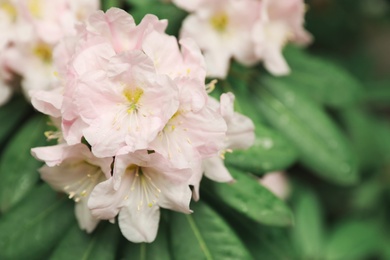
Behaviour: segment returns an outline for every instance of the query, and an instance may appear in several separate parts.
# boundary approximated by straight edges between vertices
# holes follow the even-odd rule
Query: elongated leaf
[[[234,183],[218,183],[206,182],[201,184],[207,185],[201,190],[203,194],[207,194],[207,197],[217,201],[216,204],[223,203],[255,221],[261,223],[268,225],[281,226],[291,225],[293,221],[291,211],[283,201],[277,197],[270,191],[261,185],[256,178],[247,175],[245,172],[229,167],[229,171],[235,179]]]
[[[326,60],[322,58],[313,56],[291,46],[285,50],[285,55],[291,69],[292,73],[281,80],[288,82],[293,88],[303,91],[316,100],[321,103],[336,107],[346,107],[356,103],[361,99],[363,93],[363,89],[360,83],[343,68],[335,63]]]
[[[283,134],[297,149],[300,153],[300,159],[305,165],[324,178],[339,184],[353,184],[358,180],[357,163],[356,157],[353,153],[347,140],[338,128],[319,106],[308,97],[302,93],[293,89],[290,85],[276,79],[265,78],[258,88],[262,85],[266,87],[258,92],[259,100],[257,104],[263,114],[271,124]]]
[[[255,132],[256,138],[254,144],[246,150],[235,150],[231,153],[225,153],[225,163],[253,173],[259,175],[261,175],[268,172],[285,169],[297,160],[297,151],[287,140],[275,131],[263,125],[257,124],[255,127]]]
[[[260,118],[260,113],[255,109],[254,100],[249,90],[249,87],[247,81],[237,78],[230,77],[229,81],[224,84],[224,89],[233,91],[235,95],[235,106],[237,111],[250,118],[251,118],[255,126],[255,132],[256,138],[253,146],[246,150],[234,150],[233,153],[226,153],[226,164],[229,164],[251,172],[255,174],[262,174],[267,172],[285,169],[292,164],[296,160],[298,155],[296,150],[293,145],[276,131],[266,126],[265,125],[262,118]]]
[[[257,227],[252,225],[253,226],[242,228],[244,229],[240,230],[242,240],[248,248],[255,259],[262,259],[283,260],[298,259],[297,254],[291,244],[290,238],[288,234],[285,229],[272,227],[272,228],[261,227]]]
[[[332,233],[326,246],[325,259],[334,260],[349,260],[364,259],[376,252],[379,248],[383,238],[377,225],[369,221],[360,221],[352,220],[339,225]]]
[[[12,99],[5,105],[0,108],[0,120],[1,124],[0,131],[0,144],[3,144],[10,134],[12,130],[14,130],[21,121],[28,113],[31,108],[24,99],[24,98],[19,96]]]
[[[147,1],[128,1],[133,3],[135,7],[131,10],[131,14],[134,18],[138,24],[146,14],[152,14],[156,15],[160,19],[168,19],[169,23],[166,32],[172,35],[177,35],[182,21],[188,13],[178,8],[174,5],[172,3],[160,1],[152,0]]]
[[[323,251],[323,245],[324,235],[322,214],[321,207],[317,198],[313,192],[306,190],[302,190],[298,197],[295,203],[294,211],[295,215],[295,223],[293,233],[297,247],[302,259],[322,259]]]
[[[122,259],[127,259],[152,260],[156,259],[163,260],[168,260],[172,259],[169,249],[167,229],[167,223],[161,219],[158,232],[156,240],[151,243],[145,243],[135,244],[129,242],[125,244],[124,249],[124,253]]]
[[[0,259],[42,259],[60,239],[64,233],[71,225],[75,221],[74,216],[73,203],[65,198],[59,199],[55,192],[48,185],[44,184],[38,187],[33,189],[25,199],[9,212],[0,218]]]
[[[103,0],[105,1],[100,1],[102,6],[102,10],[106,11],[107,10],[112,7],[116,7],[121,8],[121,5],[123,1],[121,0]]]
[[[349,108],[351,109],[346,109],[341,112],[341,117],[352,141],[353,146],[359,157],[359,161],[362,168],[380,167],[384,164],[390,162],[390,137],[390,124],[380,120],[367,112],[357,108]]]
[[[207,205],[202,202],[198,202],[192,206],[194,213],[190,215],[185,215],[181,213],[172,213],[170,220],[171,230],[172,253],[175,259],[205,259],[209,260],[214,259],[252,259],[249,253],[235,233],[223,219]]]
[[[101,223],[97,229],[93,234],[88,234],[84,231],[80,230],[79,226],[76,223],[69,231],[56,248],[50,258],[52,260],[82,259],[83,260],[106,260],[115,259],[116,252],[120,235],[118,226],[105,223]]]
[[[36,184],[40,177],[37,170],[42,163],[38,161],[31,156],[30,150],[32,147],[41,146],[46,143],[44,133],[46,126],[46,117],[41,115],[37,115],[24,124],[20,130],[9,143],[1,157],[0,162],[0,211],[5,212],[24,197],[27,192]]]
[[[365,86],[366,85],[369,86],[365,92],[364,101],[375,107],[389,107],[390,101],[390,80],[385,80],[381,81],[371,82],[366,82]]]

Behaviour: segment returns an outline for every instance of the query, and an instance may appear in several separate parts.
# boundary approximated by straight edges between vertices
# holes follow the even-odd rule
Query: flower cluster
[[[2,0],[0,3],[0,27],[1,31],[0,40],[0,105],[6,102],[11,95],[13,90],[20,83],[26,96],[29,96],[29,91],[39,89],[50,89],[55,79],[52,68],[52,50],[62,37],[69,34],[75,34],[75,30],[74,26],[75,22],[84,20],[92,11],[99,9],[99,0]]]
[[[230,93],[222,94],[220,102],[208,96],[207,90],[212,86],[205,84],[206,71],[204,59],[197,45],[191,39],[182,39],[179,46],[176,38],[165,33],[167,21],[147,14],[137,26],[132,17],[123,10],[112,8],[105,13],[101,11],[96,12],[77,28],[77,35],[63,40],[53,52],[60,83],[57,88],[50,91],[39,91],[34,94],[32,103],[40,111],[51,116],[61,131],[51,136],[61,137],[57,146],[33,148],[32,152],[35,157],[47,163],[40,170],[42,178],[51,184],[57,190],[65,192],[77,202],[76,214],[81,228],[91,232],[100,219],[114,220],[118,216],[120,229],[127,239],[134,242],[152,242],[156,236],[161,207],[191,214],[189,206],[191,197],[198,199],[199,184],[203,174],[214,180],[227,182],[232,180],[221,159],[224,153],[232,149],[249,147],[254,142],[254,126],[250,119],[233,111],[234,96]]]
[[[303,0],[199,0],[195,1],[173,0],[175,4],[191,13],[184,21],[181,30],[181,37],[193,37],[204,53],[207,65],[208,76],[222,78],[226,77],[229,67],[230,59],[233,58],[245,65],[251,65],[262,60],[267,70],[276,75],[283,75],[289,73],[289,68],[282,55],[282,50],[285,44],[290,41],[303,45],[311,42],[311,36],[303,29],[305,7]]]

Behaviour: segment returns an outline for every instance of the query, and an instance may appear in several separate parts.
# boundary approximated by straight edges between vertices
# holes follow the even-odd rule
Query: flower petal
[[[151,207],[144,207],[140,210],[137,210],[132,207],[131,203],[128,207],[122,208],[119,214],[119,226],[122,233],[128,240],[135,243],[146,242],[150,243],[154,241],[156,237],[157,233],[160,216],[160,211],[159,206],[155,205]]]

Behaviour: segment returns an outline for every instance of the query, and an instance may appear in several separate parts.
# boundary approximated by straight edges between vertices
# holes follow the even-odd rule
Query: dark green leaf
[[[115,259],[116,252],[120,235],[118,226],[105,223],[101,223],[97,229],[90,235],[80,229],[76,223],[66,235],[56,248],[54,252],[50,257],[51,260],[65,260],[69,259],[92,260],[106,260]]]
[[[254,100],[251,93],[249,93],[249,87],[246,81],[238,78],[230,77],[229,82],[225,82],[223,89],[232,91],[235,95],[235,106],[237,111],[250,118],[251,118],[255,126],[255,132],[256,138],[253,146],[246,150],[234,150],[232,154],[226,153],[226,163],[240,168],[244,170],[249,171],[255,174],[261,174],[268,172],[285,169],[293,163],[297,158],[297,151],[289,142],[276,131],[264,125],[260,117],[260,113],[255,109]],[[239,75],[243,75],[244,71]]]
[[[25,196],[26,193],[36,184],[39,179],[39,175],[37,170],[42,163],[31,156],[30,150],[32,147],[41,146],[47,142],[44,133],[47,126],[46,123],[46,116],[38,115],[32,118],[22,126],[20,130],[16,134],[9,143],[1,157],[0,162],[0,211],[5,212],[16,203]]]
[[[371,105],[375,106],[384,107],[389,107],[390,105],[390,80],[382,80],[384,81],[368,82],[366,84],[368,87],[365,94],[364,99],[367,102]]]
[[[122,259],[128,259],[151,260],[157,259],[162,260],[168,260],[172,259],[169,250],[167,228],[167,223],[161,219],[157,236],[156,240],[151,243],[142,243],[136,244],[129,242],[126,243],[124,249],[124,254]]]
[[[154,1],[142,1],[142,3],[139,1],[130,1],[134,3],[135,7],[132,9],[131,14],[134,18],[138,24],[146,14],[152,14],[156,15],[160,19],[168,19],[168,27],[166,32],[171,35],[177,35],[179,30],[181,26],[182,21],[188,13],[178,8],[174,5],[172,3],[160,1],[152,0]]]
[[[354,149],[358,153],[360,165],[364,168],[368,168],[377,166],[381,167],[385,162],[390,162],[390,137],[390,124],[380,120],[372,115],[358,108],[352,108],[341,111],[341,117],[351,138]]]
[[[12,99],[5,105],[0,108],[0,120],[1,124],[0,131],[0,144],[3,144],[6,139],[10,134],[12,130],[14,130],[21,121],[28,113],[32,109],[27,103],[24,98],[19,96]]]
[[[47,185],[43,184],[38,187],[33,189],[25,199],[0,219],[0,259],[42,259],[60,239],[64,233],[71,225],[75,221],[74,216],[73,203],[64,197],[59,199],[55,192]]]
[[[301,190],[295,202],[294,212],[295,214],[295,225],[293,231],[293,233],[298,251],[303,259],[322,259],[323,244],[324,236],[322,213],[321,207],[319,202],[317,198],[313,192],[306,190]]]
[[[106,11],[107,10],[112,7],[116,7],[120,8],[123,6],[121,6],[123,1],[121,0],[103,0],[101,1],[100,1],[102,6],[102,10]]]
[[[255,259],[289,260],[294,259],[299,259],[291,244],[290,238],[287,233],[285,229],[272,227],[265,227],[249,226],[251,227],[240,230],[242,239],[245,244],[248,248]]]
[[[366,259],[378,250],[383,239],[379,228],[375,223],[368,221],[360,221],[352,220],[342,224],[335,228],[326,244],[326,248],[325,259],[334,260],[347,260]]]
[[[254,144],[246,150],[235,150],[231,153],[225,153],[226,158],[225,163],[256,174],[261,175],[266,172],[268,172],[285,169],[293,163],[294,163],[297,157],[297,151],[287,140],[275,131],[263,125],[257,124],[255,127],[255,132],[256,138]]]
[[[282,81],[271,78],[263,78],[262,83],[255,87],[259,88],[264,87],[258,93],[259,100],[257,104],[262,112],[269,122],[285,136],[297,149],[300,153],[300,158],[303,163],[319,175],[329,180],[339,184],[352,184],[358,181],[357,160],[354,155],[346,138],[318,104],[312,101],[309,97]]]
[[[288,82],[291,87],[304,92],[321,103],[336,107],[345,107],[358,102],[361,98],[363,93],[363,89],[360,83],[344,69],[336,64],[319,57],[316,57],[291,46],[286,48],[285,55],[292,72],[289,76],[282,78],[281,80]]]
[[[215,183],[209,182],[201,184],[207,185],[201,190],[211,199],[218,200],[253,220],[257,222],[269,225],[282,226],[291,225],[293,221],[291,212],[284,202],[267,189],[260,184],[256,178],[252,177],[241,171],[230,167],[229,171],[235,179],[235,183]]]
[[[235,233],[223,219],[207,205],[202,202],[198,202],[192,206],[194,213],[190,215],[186,215],[181,213],[172,213],[170,220],[171,230],[172,252],[175,259],[195,259],[200,260],[205,259],[209,260],[214,259],[240,259],[244,260],[248,259],[252,259],[249,253]]]

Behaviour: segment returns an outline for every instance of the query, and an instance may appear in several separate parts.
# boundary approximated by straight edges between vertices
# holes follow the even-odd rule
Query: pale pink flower
[[[123,148],[125,152],[131,152],[142,149],[146,149],[150,143],[164,127],[167,122],[178,109],[178,91],[176,85],[168,76],[155,74],[153,64],[145,54],[139,51],[125,53],[110,60],[108,68],[108,75],[104,73],[82,78],[77,93],[75,103],[78,107],[82,120],[89,125],[83,132],[85,137],[92,147],[93,153],[99,157],[112,156],[116,154]]]
[[[282,55],[282,49],[289,42],[305,45],[311,41],[311,35],[303,29],[305,8],[303,0],[199,0],[194,1],[174,0],[175,4],[191,13],[183,22],[181,33],[181,37],[191,37],[198,43],[206,58],[208,76],[212,77],[225,78],[228,71],[231,57],[243,64],[249,66],[259,61],[264,61],[265,67],[272,73],[276,75],[283,75],[289,73],[289,68]]]
[[[285,172],[269,172],[271,173],[266,173],[263,177],[259,179],[260,184],[267,188],[268,189],[278,197],[282,199],[286,199],[289,197],[290,193],[290,185],[287,177]]]
[[[93,11],[99,8],[99,0],[93,0],[72,1],[65,0],[4,0],[0,5],[0,29],[4,28],[3,32],[0,37],[0,50],[1,54],[0,63],[0,70],[7,70],[9,74],[7,78],[2,78],[2,85],[7,85],[11,88],[14,88],[10,84],[16,75],[21,76],[21,82],[22,90],[28,99],[31,99],[30,91],[39,90],[48,90],[53,88],[57,79],[53,74],[55,71],[53,67],[52,56],[53,48],[63,36],[76,34],[75,24],[83,19]]]
[[[232,109],[233,98],[230,94],[221,96],[221,105],[208,97],[205,82],[206,73],[205,62],[200,50],[192,40],[186,38],[181,40],[179,45],[175,38],[164,33],[167,23],[152,15],[146,15],[139,25],[135,25],[133,18],[122,10],[113,8],[104,13],[100,11],[90,16],[85,23],[78,26],[76,36],[64,40],[54,51],[54,58],[58,74],[59,86],[53,91],[38,91],[34,93],[33,103],[36,108],[59,121],[66,145],[73,145],[81,142],[82,138],[90,145],[92,154],[98,157],[114,157],[113,166],[113,176],[98,184],[93,190],[88,201],[88,207],[92,210],[92,214],[99,219],[112,219],[119,214],[119,225],[125,237],[134,242],[152,242],[156,235],[160,213],[159,207],[190,213],[189,204],[192,192],[189,186],[194,186],[194,197],[198,196],[199,183],[203,174],[202,162],[206,159],[216,157],[228,147],[237,148],[246,147],[248,143],[247,122],[235,114]],[[208,174],[219,181],[227,181],[224,171]],[[51,164],[59,164],[58,160],[47,161]],[[246,144],[238,145],[239,141],[245,139]],[[227,130],[230,137],[225,138]],[[242,123],[242,127],[234,125]]]
[[[93,231],[100,220],[91,215],[91,211],[88,209],[87,204],[91,193],[97,184],[111,177],[111,168],[112,158],[95,158],[85,144],[79,144],[72,146],[64,144],[54,146],[33,148],[31,153],[38,159],[43,161],[47,164],[39,169],[42,179],[51,185],[55,190],[67,193],[70,199],[73,199],[76,203],[75,210],[75,214],[81,229],[85,230],[89,233]]]
[[[160,131],[156,139],[151,143],[149,147],[162,155],[172,163],[176,168],[188,168],[200,164],[202,159],[215,155],[222,148],[226,131],[226,124],[222,116],[207,105],[207,98],[202,95],[206,91],[200,88],[196,81],[182,79],[178,85],[181,86],[180,91],[180,104],[178,109],[174,116],[169,120],[162,131]],[[199,103],[204,105],[199,107]]]
[[[88,203],[93,215],[100,219],[110,219],[114,217],[119,213],[119,226],[123,235],[129,240],[133,242],[152,242],[156,237],[160,215],[160,208],[165,208],[186,213],[191,213],[189,205],[191,198],[191,191],[188,185],[188,181],[192,173],[191,169],[179,169],[171,168],[169,164],[163,157],[156,153],[148,154],[146,150],[126,155],[116,156],[113,177],[97,185],[92,193]]]
[[[258,57],[263,60],[266,68],[274,75],[283,75],[288,74],[290,70],[282,54],[283,47],[289,42],[293,42],[301,45],[305,45],[311,42],[311,35],[303,28],[304,22],[305,5],[303,0],[262,0],[263,2],[260,19],[255,23],[253,31],[253,39],[256,44],[255,52]]]
[[[182,1],[175,1],[180,5],[193,12],[184,20],[181,31],[181,37],[189,37],[194,39],[204,53],[207,66],[207,74],[211,77],[225,78],[229,69],[230,59],[234,58],[240,62],[247,65],[252,65],[257,61],[254,52],[254,44],[251,38],[251,29],[253,25],[258,18],[261,5],[260,1],[254,0],[213,0],[211,1],[199,1],[189,4]]]

